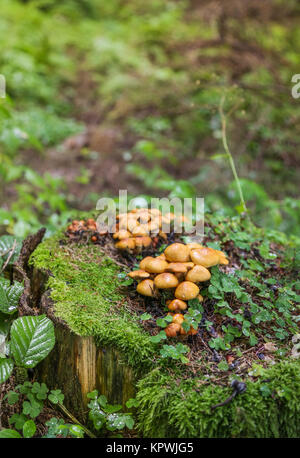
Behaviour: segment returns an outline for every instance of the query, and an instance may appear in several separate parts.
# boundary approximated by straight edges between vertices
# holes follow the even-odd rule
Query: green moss
[[[150,367],[154,354],[154,346],[150,340],[150,336],[140,327],[137,316],[128,309],[125,296],[120,292],[119,283],[117,276],[120,271],[118,266],[101,252],[98,246],[88,245],[84,249],[79,245],[73,247],[59,246],[59,241],[63,234],[59,234],[43,242],[33,254],[30,261],[36,268],[51,272],[47,285],[51,290],[51,297],[55,304],[55,315],[65,321],[73,332],[82,336],[94,336],[97,344],[105,346],[112,346],[122,351],[125,360],[134,367]]]
[[[151,372],[138,383],[139,417],[139,427],[142,434],[146,437],[266,437],[299,437],[300,427],[299,413],[300,379],[299,362],[282,362],[265,371],[263,379],[269,381],[247,381],[247,388],[246,392],[238,396],[230,403],[212,411],[210,407],[225,400],[232,393],[231,389],[215,385],[204,385],[203,380],[197,379],[179,380],[156,369]],[[268,388],[266,397],[263,387]]]
[[[150,341],[150,337],[140,326],[137,315],[128,308],[126,296],[119,287],[118,273],[121,271],[114,261],[106,256],[97,245],[70,245],[58,244],[63,235],[60,233],[41,244],[31,257],[31,262],[36,268],[51,272],[48,283],[55,306],[55,314],[66,322],[72,331],[81,336],[94,336],[96,343],[100,346],[111,346],[120,350],[124,360],[139,372],[140,379],[137,385],[138,412],[139,430],[144,437],[298,437],[300,432],[299,415],[300,377],[299,362],[288,359],[284,362],[278,362],[268,369],[263,369],[260,377],[249,376],[244,380],[247,384],[246,392],[238,396],[230,403],[212,411],[210,407],[225,400],[231,393],[229,381],[225,381],[227,388],[219,385],[214,373],[207,380],[198,372],[196,377],[185,366],[170,360],[161,361],[157,356],[157,347]],[[245,234],[234,229],[229,239],[235,238],[235,244],[241,249],[251,249],[251,240],[245,240]],[[288,281],[288,270],[281,284]],[[284,295],[292,292],[283,290]],[[221,234],[220,225],[216,229]],[[232,373],[231,378],[237,377]],[[213,239],[219,234],[214,234]]]

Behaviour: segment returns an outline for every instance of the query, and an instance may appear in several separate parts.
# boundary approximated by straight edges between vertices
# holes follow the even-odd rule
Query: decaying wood
[[[106,396],[110,403],[120,404],[125,408],[126,401],[135,396],[135,381],[133,370],[121,361],[121,354],[113,348],[103,348],[96,345],[93,337],[81,337],[72,332],[64,321],[55,316],[53,303],[48,290],[41,297],[40,311],[48,316],[55,324],[56,345],[47,358],[37,367],[39,380],[44,382],[52,389],[61,389],[65,396],[64,405],[82,421],[86,421],[88,399],[86,394],[96,389],[102,394]]]
[[[29,267],[28,266],[28,262],[30,257],[33,252],[43,239],[46,229],[42,227],[36,234],[30,235],[23,241],[19,256],[17,260],[13,265],[14,274],[14,278],[19,280],[24,281],[24,290],[21,296],[19,304],[19,316],[30,315],[37,315],[38,311],[32,307],[31,287],[31,283],[28,274]]]

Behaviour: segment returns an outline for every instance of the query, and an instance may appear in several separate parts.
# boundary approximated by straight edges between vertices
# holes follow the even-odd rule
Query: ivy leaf
[[[25,422],[23,426],[23,434],[24,438],[29,438],[33,437],[36,431],[36,426],[33,420],[29,420]]]
[[[4,383],[10,376],[13,370],[14,366],[13,360],[5,358],[0,358],[0,383]]]
[[[44,314],[39,316],[26,316],[16,319],[13,324],[11,330],[11,350],[17,364],[23,367],[30,368],[34,367],[49,354],[55,343],[54,327],[52,322]]]

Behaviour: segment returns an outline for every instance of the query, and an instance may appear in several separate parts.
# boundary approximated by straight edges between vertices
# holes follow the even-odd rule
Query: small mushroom
[[[208,269],[204,267],[201,265],[196,265],[186,274],[185,278],[186,280],[194,283],[203,282],[208,280],[211,278],[211,274]]]
[[[154,297],[155,293],[153,280],[147,279],[146,279],[142,281],[137,285],[137,292],[142,295],[150,297]]]
[[[140,269],[145,270],[145,268],[147,264],[147,263],[150,259],[154,259],[153,257],[149,256],[146,257],[141,261],[139,265]]]
[[[175,299],[171,301],[167,304],[169,310],[172,311],[182,311],[187,309],[187,303],[179,299]]]
[[[175,323],[171,323],[165,328],[165,332],[168,338],[169,337],[176,337],[179,332],[180,332],[180,328],[181,328],[180,324]]]
[[[179,243],[174,243],[166,248],[164,252],[166,259],[170,262],[186,262],[190,260],[190,251],[186,245]]]
[[[121,230],[117,232],[113,235],[114,240],[115,239],[117,239],[121,240],[126,239],[131,237],[131,233],[126,230]]]
[[[175,273],[186,273],[187,271],[187,267],[183,264],[185,263],[169,263],[167,269],[165,270]]]
[[[121,240],[115,244],[115,246],[117,249],[124,250],[134,250],[134,249],[136,245],[135,238],[129,238]]]
[[[173,315],[173,318],[172,323],[175,323],[181,325],[184,321],[184,316],[182,314],[178,313],[177,313]]]
[[[193,242],[189,243],[188,242],[187,246],[190,250],[197,249],[201,249],[204,247],[201,244]]]
[[[198,265],[201,265],[205,267],[210,267],[218,264],[219,262],[219,255],[214,249],[207,247],[206,248],[191,250],[191,258],[194,263]]]
[[[144,279],[150,277],[150,274],[147,272],[143,270],[135,270],[137,271],[133,271],[128,274],[129,276],[130,277],[134,279]]]
[[[155,277],[154,282],[155,285],[158,289],[162,289],[173,288],[177,286],[179,282],[175,275],[174,274],[165,272],[160,274]]]
[[[137,249],[147,248],[148,247],[152,244],[152,241],[150,237],[149,236],[145,236],[143,237],[137,237],[135,238],[136,246]]]
[[[145,270],[150,273],[161,273],[165,272],[166,268],[168,267],[168,263],[165,261],[161,259],[157,258],[150,258],[145,264],[144,270]]]
[[[175,297],[184,301],[187,301],[193,299],[197,297],[199,293],[199,289],[197,285],[189,281],[185,281],[181,283],[180,283],[176,289],[175,292]]]
[[[141,225],[134,227],[134,229],[132,231],[132,235],[135,236],[148,236],[149,232],[148,229],[146,225]]]

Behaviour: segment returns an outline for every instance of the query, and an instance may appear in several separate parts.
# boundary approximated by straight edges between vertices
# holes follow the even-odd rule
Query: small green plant
[[[12,283],[4,276],[5,269],[11,266],[12,262],[16,259],[20,248],[20,243],[12,237],[8,236],[4,236],[0,238],[0,303],[0,383],[5,382],[11,375],[15,365],[26,369],[34,367],[49,354],[53,347],[55,342],[54,327],[52,321],[44,315],[36,316],[25,316],[16,318],[20,298],[24,288],[22,284],[16,281]]]
[[[32,382],[26,381],[24,384],[18,385],[7,393],[4,398],[10,406],[20,404],[20,413],[14,413],[9,419],[9,424],[12,425],[12,428],[0,430],[0,438],[30,438],[35,435],[37,428],[37,419],[42,412],[47,402],[53,405],[59,405],[66,413],[66,409],[63,405],[64,396],[60,390],[49,390],[45,383]],[[54,417],[45,423],[48,428],[46,435],[42,436],[47,438],[62,437],[73,437],[80,438],[84,437],[85,429],[82,425],[65,423],[64,419],[58,419]]]
[[[88,405],[89,409],[89,419],[92,423],[95,430],[100,431],[106,430],[112,432],[123,430],[125,428],[132,429],[135,423],[131,413],[127,413],[119,412],[123,409],[121,405],[112,405],[108,403],[107,398],[103,395],[99,395],[98,391],[94,390],[93,392],[88,393],[87,397],[91,400]],[[129,399],[126,404],[126,407],[131,408],[137,406],[137,402],[133,399]]]

